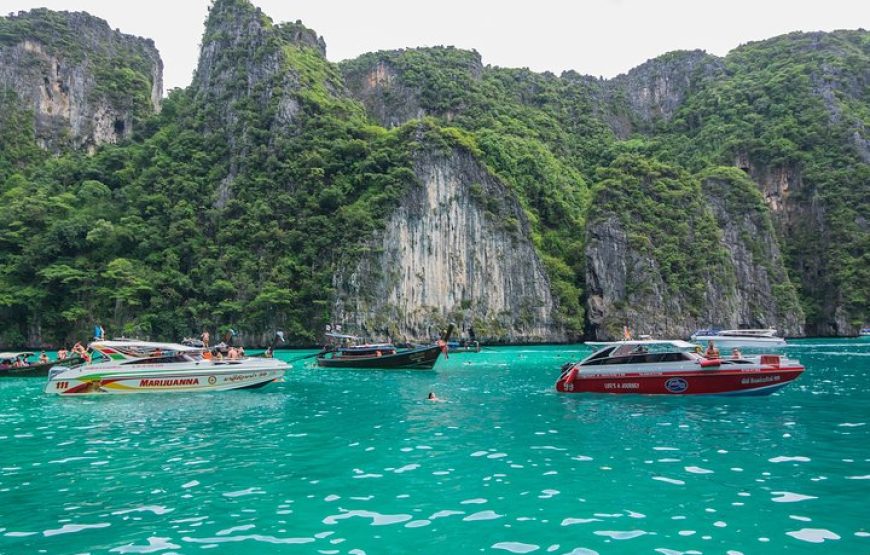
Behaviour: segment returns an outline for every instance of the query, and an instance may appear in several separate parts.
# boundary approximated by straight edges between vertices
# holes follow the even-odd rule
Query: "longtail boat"
[[[332,346],[326,348],[316,356],[317,364],[322,367],[339,368],[386,369],[414,369],[429,370],[433,368],[440,355],[447,352],[447,342],[455,326],[451,324],[436,344],[405,349],[400,349],[390,343],[346,345]],[[358,337],[331,333],[326,336],[331,340],[340,342],[357,341]]]
[[[55,366],[71,366],[79,364],[84,361],[79,357],[74,355],[68,358],[39,363],[40,362],[29,363],[28,360],[36,354],[32,352],[2,352],[0,355],[0,377],[43,377],[48,375],[51,368]]]

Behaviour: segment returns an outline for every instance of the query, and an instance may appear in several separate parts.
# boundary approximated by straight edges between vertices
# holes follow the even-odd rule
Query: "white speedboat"
[[[217,359],[197,348],[179,344],[136,341],[97,341],[89,345],[91,361],[71,368],[55,367],[50,371],[45,393],[64,395],[215,391],[261,387],[281,378],[290,366],[285,362],[272,358]]]
[[[558,392],[623,394],[704,395],[768,395],[794,380],[804,371],[804,367],[797,361],[774,354],[720,358],[706,358],[695,352],[696,345],[680,340],[629,340],[602,344],[601,348],[579,362],[565,364],[556,385]]]
[[[704,329],[696,331],[691,337],[691,341],[699,343],[705,343],[712,340],[719,349],[730,349],[735,347],[762,348],[786,347],[786,340],[776,335],[776,329],[748,329],[726,330]]]

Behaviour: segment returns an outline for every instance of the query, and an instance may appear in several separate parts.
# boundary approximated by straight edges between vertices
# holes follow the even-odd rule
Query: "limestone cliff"
[[[804,295],[813,299],[813,305],[819,307],[808,326],[811,335],[854,335],[858,331],[843,309],[843,291],[831,284],[832,277],[829,272],[829,250],[833,241],[824,205],[818,191],[810,184],[806,183],[799,168],[791,164],[775,167],[752,163],[744,156],[739,156],[735,165],[748,173],[757,185],[770,211],[779,236],[784,237],[787,245],[791,247],[792,257],[791,265],[804,290]]]
[[[0,87],[15,93],[22,108],[33,111],[36,140],[45,148],[55,151],[65,147],[84,148],[90,150],[101,144],[113,143],[130,135],[136,123],[148,114],[159,111],[162,94],[162,61],[152,41],[124,34],[110,28],[104,20],[79,12],[54,12],[38,9],[0,18]]]
[[[655,124],[669,122],[691,93],[699,89],[705,83],[722,75],[725,70],[724,61],[701,50],[688,51],[676,51],[654,58],[635,68],[606,82],[603,88],[604,102],[609,109],[603,110],[602,114],[620,138],[626,138],[634,131],[650,131]]]
[[[696,178],[670,173],[667,167],[638,168],[629,166],[597,187],[587,230],[587,311],[591,335],[603,339],[618,338],[624,325],[637,333],[665,337],[688,337],[696,328],[714,325],[725,327],[773,327],[789,335],[803,335],[803,314],[785,270],[770,217],[753,184],[738,171],[729,168],[706,171],[700,184]],[[644,204],[647,197],[654,197],[653,204]],[[637,187],[642,196],[631,196]]]
[[[556,305],[544,267],[530,240],[528,219],[510,191],[468,152],[462,149],[446,151],[425,147],[414,156],[413,170],[418,182],[412,185],[387,220],[385,227],[368,245],[366,254],[348,268],[339,265],[334,280],[336,298],[332,311],[332,319],[373,335],[426,339],[450,320],[459,323],[461,331],[473,326],[479,340],[508,342],[559,341],[567,338],[556,317]]]
[[[202,43],[199,60],[191,88],[194,99],[204,114],[204,131],[221,135],[227,148],[228,168],[219,185],[216,206],[223,207],[232,195],[232,182],[245,168],[253,143],[248,134],[266,131],[277,135],[290,131],[301,108],[302,97],[308,89],[324,88],[328,95],[343,94],[343,85],[337,75],[321,74],[329,66],[325,59],[326,44],[322,38],[299,22],[276,25],[266,14],[246,0],[218,0],[211,6]]]
[[[731,168],[713,168],[701,175],[701,188],[721,230],[721,243],[728,251],[734,273],[736,313],[728,315],[730,320],[713,323],[723,327],[774,328],[789,336],[804,336],[804,316],[796,291],[789,278],[774,227],[771,214],[756,186],[742,171]]]
[[[362,102],[371,117],[387,128],[398,126],[408,121],[428,116],[443,117],[449,122],[468,106],[467,93],[479,87],[484,70],[480,55],[475,51],[460,50],[453,47],[435,47],[376,52],[364,55],[357,59],[342,63],[341,68],[348,88],[355,98]]]

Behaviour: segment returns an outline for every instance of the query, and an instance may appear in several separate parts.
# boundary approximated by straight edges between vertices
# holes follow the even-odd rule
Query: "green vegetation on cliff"
[[[797,283],[811,333],[836,333],[841,319],[858,328],[867,319],[870,302],[870,236],[865,219],[870,212],[870,146],[865,133],[870,123],[870,87],[863,81],[870,70],[870,35],[862,31],[840,31],[832,33],[795,33],[778,38],[742,46],[725,57],[727,77],[713,81],[695,95],[690,96],[660,138],[657,154],[697,171],[711,165],[739,163],[760,185],[766,195],[776,200],[773,209],[793,282]]]
[[[115,332],[174,339],[205,326],[242,328],[254,342],[280,326],[295,343],[311,342],[329,314],[335,268],[363,250],[414,180],[414,150],[432,147],[467,149],[506,185],[529,219],[533,244],[544,263],[558,304],[560,323],[570,333],[581,334],[586,323],[586,230],[606,215],[618,218],[635,249],[656,263],[668,291],[696,310],[703,302],[709,261],[730,265],[720,242],[721,227],[708,209],[699,182],[713,178],[729,201],[772,213],[775,228],[765,229],[781,246],[812,330],[828,333],[846,329],[832,321],[859,325],[868,318],[870,250],[867,227],[870,147],[865,138],[870,121],[870,94],[865,77],[870,69],[868,33],[797,34],[743,46],[724,59],[722,69],[699,75],[682,93],[672,115],[633,128],[647,132],[619,140],[639,117],[631,109],[650,95],[645,91],[567,73],[562,76],[483,66],[477,54],[448,47],[374,53],[337,65],[325,61],[323,40],[299,23],[277,25],[245,0],[217,0],[208,19],[199,70],[192,86],[169,95],[160,114],[145,118],[150,66],[120,62],[129,52],[117,45],[93,58],[96,93],[128,106],[142,119],[131,142],[100,148],[92,157],[72,150],[51,158],[36,146],[29,115],[8,92],[0,97],[0,315],[0,344],[56,343],[83,335],[96,320]],[[88,54],[88,46],[53,12],[35,11],[33,16],[0,19],[0,45],[11,46],[29,38],[67,49],[69,57]],[[793,288],[784,274],[774,292],[781,308],[797,313]],[[682,55],[666,58],[669,66],[678,66]]]

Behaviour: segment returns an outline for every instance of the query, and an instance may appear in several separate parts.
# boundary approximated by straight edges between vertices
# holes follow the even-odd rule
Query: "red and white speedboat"
[[[729,358],[708,359],[695,352],[696,345],[680,340],[631,340],[604,344],[602,348],[581,361],[564,365],[555,389],[561,392],[588,393],[684,395],[693,394],[736,395],[766,395],[774,392],[797,378],[805,369],[799,362],[776,355],[744,356]]]

